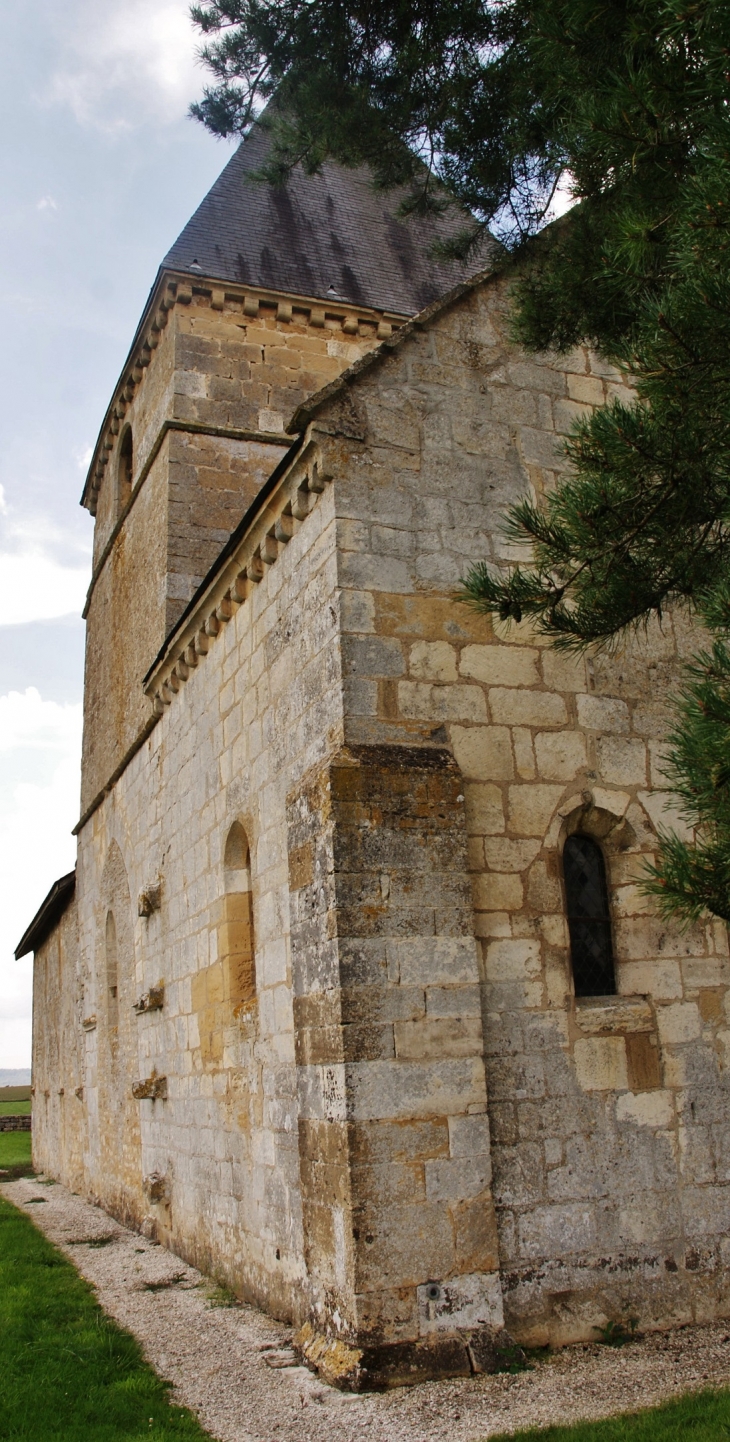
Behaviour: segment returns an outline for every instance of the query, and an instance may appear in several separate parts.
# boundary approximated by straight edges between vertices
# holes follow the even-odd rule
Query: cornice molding
[[[276,308],[277,320],[287,324],[295,318],[307,318],[307,325],[324,329],[329,321],[339,324],[345,335],[358,336],[360,325],[375,326],[377,340],[384,340],[408,321],[406,315],[357,306],[336,298],[323,300],[291,293],[248,287],[205,277],[192,277],[188,274],[162,270],[153,287],[128,356],[114,391],[97,439],[80,502],[95,516],[99,490],[127,410],[143,380],[170,314],[176,305],[190,305],[194,296],[208,300],[211,309],[222,311],[227,303],[239,306],[242,314],[253,321],[258,317],[261,307]]]

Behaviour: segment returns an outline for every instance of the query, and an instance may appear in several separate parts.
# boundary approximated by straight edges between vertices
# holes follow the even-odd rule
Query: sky
[[[93,522],[78,503],[93,443],[160,261],[226,162],[231,150],[186,116],[189,103],[201,93],[206,76],[195,55],[199,41],[188,17],[188,0],[36,0],[31,28],[25,6],[3,6],[0,54],[0,287],[5,339],[0,355],[3,443],[0,452],[0,1070],[30,1064],[32,957],[16,963],[13,949],[55,879],[74,867],[75,843],[70,831],[78,818],[84,630],[80,615],[89,578]]]

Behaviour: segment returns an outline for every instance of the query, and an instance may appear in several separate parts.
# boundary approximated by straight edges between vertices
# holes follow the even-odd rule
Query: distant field
[[[26,1100],[30,1101],[31,1095],[31,1090],[30,1085],[19,1085],[17,1086],[4,1086],[0,1087],[0,1102]]]
[[[2,1099],[2,1093],[0,1093],[0,1116],[11,1115],[28,1115],[31,1111],[31,1099],[7,1100]]]

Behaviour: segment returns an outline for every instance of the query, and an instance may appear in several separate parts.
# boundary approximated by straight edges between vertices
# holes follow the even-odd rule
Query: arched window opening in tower
[[[115,1043],[118,1024],[118,955],[116,925],[113,913],[110,909],[106,915],[105,934],[106,1001],[106,1009],[108,1028],[113,1041]]]
[[[567,839],[563,853],[563,866],[575,996],[603,996],[616,994],[616,987],[605,863],[601,848],[591,836],[575,834]]]
[[[117,517],[121,514],[131,495],[133,472],[133,439],[131,426],[127,426],[122,434],[119,449],[117,476]]]

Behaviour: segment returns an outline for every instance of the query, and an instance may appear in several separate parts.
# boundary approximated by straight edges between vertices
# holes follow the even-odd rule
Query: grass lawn
[[[16,1100],[7,1100],[0,1098],[0,1115],[26,1115],[30,1114],[31,1108],[31,1101],[29,1098]]]
[[[9,1170],[12,1175],[18,1176],[28,1174],[31,1167],[31,1132],[0,1132],[0,1169]]]
[[[190,1413],[169,1403],[167,1388],[145,1361],[136,1340],[102,1312],[88,1284],[18,1209],[0,1197],[0,1335],[2,1339],[2,1366],[0,1370],[0,1438],[5,1442],[139,1442],[212,1442]],[[14,1134],[0,1134],[0,1143],[15,1140]]]
[[[659,1408],[599,1421],[523,1431],[491,1437],[488,1442],[681,1442],[722,1442],[730,1436],[730,1391],[706,1390],[666,1404]]]

